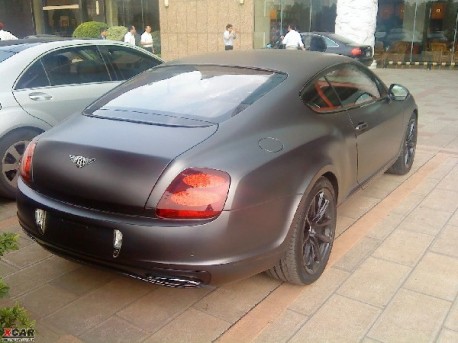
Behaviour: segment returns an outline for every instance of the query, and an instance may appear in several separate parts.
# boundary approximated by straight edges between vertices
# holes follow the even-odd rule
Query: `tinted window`
[[[5,60],[14,55],[14,53],[9,51],[0,51],[0,62],[4,61]]]
[[[341,108],[339,99],[335,91],[324,77],[318,79],[313,81],[305,90],[302,94],[302,98],[305,103],[313,109],[318,112],[332,111]]]
[[[52,52],[44,56],[42,60],[44,67],[52,86],[56,85],[90,83],[91,82],[105,82],[111,80],[106,66],[101,56],[96,47],[89,47],[75,47]]]
[[[88,114],[98,111],[95,115],[104,117],[130,119],[123,116],[136,116],[135,120],[155,121],[153,117],[159,115],[174,118],[187,118],[217,122],[235,115],[252,104],[275,87],[287,77],[285,75],[269,71],[240,68],[213,66],[204,66],[179,65],[155,68],[125,83],[96,102],[87,110]]]
[[[49,80],[41,62],[41,59],[32,64],[23,74],[20,78],[15,88],[18,89],[30,88],[41,87],[49,86],[50,84]]]
[[[381,97],[379,89],[375,80],[356,66],[355,65],[347,64],[326,74],[326,78],[334,89],[341,101],[344,107],[348,107],[355,106],[375,101]]]
[[[116,46],[110,46],[102,48],[106,53],[108,59],[112,64],[116,74],[118,80],[126,80],[144,71],[161,63],[161,61],[157,60],[150,56],[134,50]]]

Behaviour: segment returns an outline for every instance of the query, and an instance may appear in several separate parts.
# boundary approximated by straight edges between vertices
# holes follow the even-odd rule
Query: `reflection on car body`
[[[103,96],[76,116],[34,139],[28,146],[21,165],[17,202],[19,221],[25,232],[46,248],[65,257],[106,267],[151,283],[176,287],[191,287],[228,282],[247,277],[266,270],[273,277],[296,284],[307,284],[316,281],[326,266],[335,236],[337,206],[381,172],[404,174],[410,170],[415,156],[418,109],[412,96],[400,85],[388,87],[366,67],[348,57],[303,51],[254,50],[189,57],[153,68],[131,79]],[[82,161],[82,168],[74,161]]]

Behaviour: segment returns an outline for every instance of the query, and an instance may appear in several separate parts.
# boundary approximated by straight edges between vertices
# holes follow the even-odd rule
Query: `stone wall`
[[[237,38],[234,42],[234,50],[249,50],[253,48],[254,17],[254,4],[252,0],[239,0],[159,0],[161,31],[161,55],[164,60],[169,60],[191,55],[224,50],[223,33],[227,24],[231,23],[237,31]]]

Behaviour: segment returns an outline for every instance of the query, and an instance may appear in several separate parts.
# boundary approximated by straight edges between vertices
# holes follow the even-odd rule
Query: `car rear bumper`
[[[274,203],[245,211],[223,212],[216,220],[200,224],[175,226],[168,224],[159,225],[154,218],[135,218],[77,207],[54,200],[37,193],[20,181],[17,199],[18,216],[20,224],[25,232],[45,248],[62,257],[111,269],[151,283],[175,287],[192,287],[212,284],[216,285],[248,277],[268,269],[281,258],[287,234],[285,219],[264,214],[278,212],[281,203]],[[35,214],[36,209],[42,210],[46,215],[44,228],[40,229]],[[115,230],[123,233],[122,246],[117,253],[114,245]]]

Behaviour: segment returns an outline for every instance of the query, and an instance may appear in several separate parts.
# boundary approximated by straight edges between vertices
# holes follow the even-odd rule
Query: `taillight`
[[[30,183],[33,181],[33,168],[32,164],[33,160],[33,156],[34,152],[37,142],[36,140],[32,140],[28,145],[22,157],[21,163],[20,166],[20,174],[22,178],[25,182]]]
[[[351,52],[352,56],[358,56],[362,54],[362,50],[359,48],[353,48]]]
[[[168,187],[162,196],[156,208],[156,213],[158,217],[169,219],[209,219],[218,216],[221,212],[226,201],[230,184],[230,178],[228,174],[222,171],[204,168],[188,168],[179,174]]]

